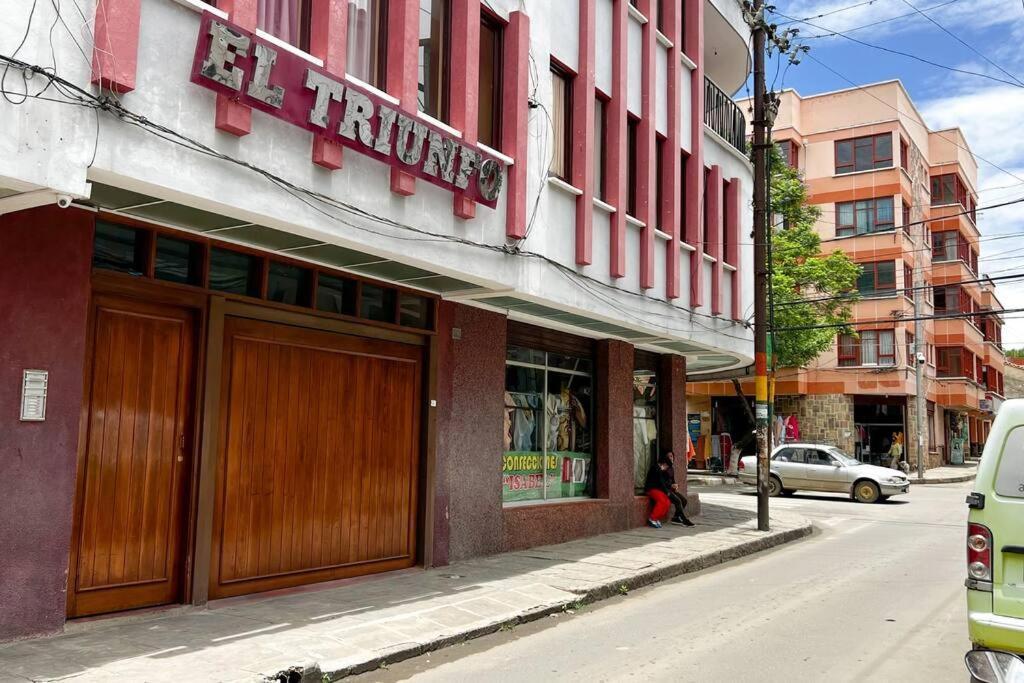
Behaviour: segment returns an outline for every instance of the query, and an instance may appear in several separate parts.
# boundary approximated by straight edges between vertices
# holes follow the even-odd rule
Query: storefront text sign
[[[440,186],[493,208],[501,192],[505,166],[503,162],[475,146],[465,144],[445,130],[343,78],[331,75],[295,54],[282,49],[231,23],[206,12],[202,18],[191,76],[192,82],[224,94],[243,104],[299,126]]]

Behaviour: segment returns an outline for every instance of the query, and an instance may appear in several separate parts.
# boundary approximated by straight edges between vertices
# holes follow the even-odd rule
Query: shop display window
[[[658,397],[657,376],[654,371],[638,369],[634,371],[633,388],[633,443],[634,465],[634,487],[637,492],[643,492],[647,473],[653,460],[657,455],[655,451],[658,433]]]
[[[593,496],[594,469],[592,429],[593,405],[591,361],[570,356],[511,346],[507,354],[504,423],[503,428],[504,452],[502,473],[503,501],[507,503]]]

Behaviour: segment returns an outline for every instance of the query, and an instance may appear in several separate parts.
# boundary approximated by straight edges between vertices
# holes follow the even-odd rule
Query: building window
[[[594,170],[594,196],[603,201],[606,195],[605,188],[606,162],[606,132],[605,100],[600,97],[595,97],[594,142],[594,152],[593,156]]]
[[[639,119],[627,114],[627,175],[626,179],[627,195],[627,215],[635,217],[637,212],[637,194],[635,185],[638,175],[638,135]]]
[[[937,347],[937,376],[942,377],[966,377],[975,380],[976,365],[974,355],[962,347]]]
[[[450,14],[449,0],[420,0],[418,64],[418,86],[419,110],[437,119],[447,122],[448,118],[447,86],[448,76],[448,50]]]
[[[504,503],[565,498],[591,497],[593,493],[594,467],[592,440],[593,401],[591,360],[515,346],[509,346],[507,351],[504,426],[503,430],[504,450],[502,477]]]
[[[347,52],[346,67],[347,73],[381,90],[385,88],[384,80],[386,51],[386,0],[348,0]]]
[[[912,236],[910,227],[911,221],[911,207],[909,202],[905,199],[903,199],[902,204],[902,221],[901,221],[903,230],[908,236]]]
[[[909,173],[909,145],[907,141],[900,136],[900,154],[901,168]]]
[[[861,332],[856,336],[849,334],[840,334],[838,341],[838,366],[843,367],[850,367],[866,365],[879,366],[892,366],[896,364],[895,338],[894,330],[866,330]]]
[[[780,142],[776,143],[776,147],[784,163],[794,169],[798,168],[798,148],[795,142],[791,140],[785,140]]]
[[[881,261],[883,262],[864,263],[860,264],[862,268],[857,284],[858,291],[862,296],[869,297],[889,296],[896,293],[895,261]]]
[[[835,172],[838,174],[892,167],[893,163],[892,150],[892,133],[885,133],[876,135],[836,141],[835,146]]]
[[[261,259],[249,254],[241,253],[221,248],[213,247],[210,254],[209,289],[253,297],[260,297],[262,263]]]
[[[965,185],[956,173],[936,176],[931,177],[931,206],[947,205],[958,203],[967,210],[971,201]]]
[[[680,207],[678,217],[678,234],[681,240],[686,241],[689,237],[686,231],[686,225],[687,203],[689,201],[685,187],[688,169],[689,155],[684,152],[680,156],[680,170],[679,181],[681,185],[680,198]]]
[[[553,63],[550,68],[552,87],[552,109],[550,113],[552,128],[552,153],[549,174],[568,181],[571,170],[571,77],[561,68]]]
[[[724,200],[722,210],[722,251],[723,261],[732,265],[737,265],[731,261],[730,251],[732,238],[734,240],[730,226],[734,226],[736,218],[733,214],[734,208],[731,202]],[[722,197],[725,198],[729,196],[730,181],[723,180],[722,193]]]
[[[707,252],[710,243],[711,229],[709,218],[708,204],[709,192],[710,168],[704,167],[702,202],[702,251]]]
[[[665,0],[657,0],[656,5],[656,20],[657,30],[663,34],[665,34]]]
[[[906,365],[913,368],[916,350],[914,334],[908,330],[905,332],[906,346]]]
[[[882,197],[851,202],[836,203],[836,236],[843,236],[860,235],[891,230],[895,228],[894,219],[894,202],[893,197]]]
[[[910,264],[904,263],[904,293],[906,297],[913,298],[914,294],[913,273],[913,266]]]
[[[928,438],[929,450],[935,450],[936,445],[935,432],[935,420],[936,404],[931,401],[927,401]]]
[[[147,232],[104,222],[97,221],[95,227],[92,266],[95,268],[118,271],[135,275],[145,275],[147,267],[146,256],[148,252]]]
[[[656,139],[655,152],[655,203],[649,219],[657,229],[664,230],[665,226],[664,219],[664,190],[663,186],[664,180],[664,158],[665,138],[659,135]]]
[[[311,0],[258,0],[257,7],[257,27],[264,32],[305,51],[309,51],[309,29]]]
[[[500,102],[502,59],[502,26],[498,20],[485,12],[481,12],[478,104],[478,141],[496,150],[500,144]]]
[[[657,373],[649,369],[634,369],[633,392],[633,438],[634,460],[634,489],[639,492],[643,491],[648,470],[652,462],[659,454],[654,452],[656,447],[658,431],[658,406]]]
[[[978,257],[977,252],[973,249],[963,234],[957,230],[932,233],[932,255],[933,261],[944,262],[960,260],[964,262],[973,272],[977,273]]]

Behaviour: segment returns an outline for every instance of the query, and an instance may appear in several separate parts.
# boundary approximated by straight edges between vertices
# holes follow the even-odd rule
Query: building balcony
[[[987,343],[985,343],[982,332],[967,318],[940,318],[934,320],[934,342],[936,346],[958,346],[968,348],[975,356],[985,357]]]
[[[704,123],[712,130],[742,154],[746,157],[746,121],[741,109],[732,98],[713,81],[705,77]]]
[[[969,410],[976,411],[980,410],[986,397],[985,389],[970,378],[964,377],[940,377],[935,380],[936,388],[936,402],[943,407],[958,410]]]
[[[706,75],[730,93],[736,92],[745,82],[752,66],[752,58],[749,46],[749,29],[743,18],[741,3],[731,0],[697,0],[704,2],[704,62]]]

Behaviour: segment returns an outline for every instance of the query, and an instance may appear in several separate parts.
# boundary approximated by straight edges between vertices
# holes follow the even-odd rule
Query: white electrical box
[[[23,383],[21,397],[21,421],[45,421],[46,400],[48,380],[48,371],[27,369],[23,371]]]

